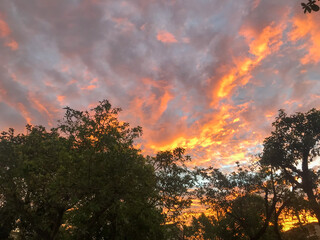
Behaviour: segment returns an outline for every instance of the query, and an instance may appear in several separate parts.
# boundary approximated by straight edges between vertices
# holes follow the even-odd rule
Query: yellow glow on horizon
[[[295,227],[296,227],[299,222],[297,218],[297,217],[293,216],[295,217],[291,218],[283,219],[283,231],[287,231]],[[306,220],[305,224],[309,223],[318,222],[317,218],[316,218],[312,216],[308,215],[306,216]],[[301,218],[304,218],[302,217],[304,216],[300,215]]]
[[[202,205],[199,199],[193,199],[192,202],[191,207],[192,208],[183,213],[183,214],[182,218],[187,225],[191,225],[192,217],[198,218],[203,212],[206,216],[212,216],[216,214],[216,213],[209,208],[209,209]],[[285,232],[291,229],[296,227],[299,223],[298,217],[294,216],[287,216],[286,217],[284,213],[282,213],[279,219],[279,223],[282,224],[282,230]],[[303,219],[302,224],[314,223],[318,222],[317,218],[312,216],[311,215],[307,213],[305,216],[301,214],[299,215],[300,219]],[[230,200],[235,199],[236,195],[232,196],[231,196]]]

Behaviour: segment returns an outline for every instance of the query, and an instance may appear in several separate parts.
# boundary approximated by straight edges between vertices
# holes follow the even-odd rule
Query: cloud
[[[7,24],[2,18],[1,16],[0,23],[0,36],[1,38],[8,37],[10,34],[10,30]]]
[[[157,40],[164,43],[176,43],[178,42],[173,34],[170,33],[163,30],[162,30],[158,32],[157,36]]]
[[[263,1],[252,0],[236,1],[178,1],[148,1],[144,0],[120,1],[61,0],[44,2],[39,0],[21,1],[2,0],[0,4],[0,97],[1,101],[0,108],[5,116],[1,117],[0,124],[5,129],[12,126],[22,131],[23,125],[28,123],[52,126],[63,114],[62,106],[84,109],[93,106],[106,97],[114,106],[123,108],[120,119],[130,122],[132,126],[139,125],[143,126],[144,134],[139,143],[146,154],[179,146],[186,147],[195,160],[192,164],[198,165],[233,166],[235,161],[249,161],[250,155],[259,152],[264,138],[270,134],[271,124],[281,107],[290,113],[307,110],[320,104],[319,92],[320,86],[319,71],[318,31],[319,14],[304,14],[299,4],[288,0],[280,1],[273,0]]]
[[[8,25],[3,18],[0,11],[0,38],[4,39],[5,40],[4,45],[8,47],[12,50],[16,51],[19,47],[18,43],[13,39],[10,37],[11,33],[11,31]]]
[[[303,64],[314,63],[318,63],[320,60],[320,51],[319,47],[320,43],[320,34],[319,32],[320,28],[318,24],[319,18],[319,17],[312,15],[307,15],[306,17],[298,16],[294,17],[292,20],[294,29],[293,30],[290,35],[290,40],[294,42],[295,42],[301,39],[307,39],[304,43],[303,47],[308,53],[301,59],[301,63]]]

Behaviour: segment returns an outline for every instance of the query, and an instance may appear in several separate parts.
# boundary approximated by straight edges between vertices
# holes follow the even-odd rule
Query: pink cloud
[[[57,97],[58,102],[59,100],[60,105],[64,104],[65,96],[59,95]]]
[[[165,43],[176,43],[178,42],[175,37],[174,35],[169,32],[162,30],[158,32],[157,36],[157,40],[162,42]]]
[[[5,40],[5,46],[9,47],[10,48],[14,51],[18,49],[19,45],[18,44],[15,40],[10,37],[11,33],[11,31],[8,25],[4,20],[0,13],[0,38],[4,38]]]
[[[5,45],[9,47],[14,51],[18,49],[19,47],[18,43],[16,41],[12,40],[8,41]]]
[[[11,32],[9,27],[7,23],[4,20],[0,14],[0,37],[2,38],[7,37],[9,36]]]
[[[85,87],[80,88],[83,90],[92,90],[98,87],[95,85],[89,85]]]

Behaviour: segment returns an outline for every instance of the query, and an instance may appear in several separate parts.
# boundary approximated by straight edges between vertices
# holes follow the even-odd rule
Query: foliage
[[[133,144],[135,139],[142,135],[141,127],[130,128],[129,124],[118,120],[119,108],[112,108],[109,102],[105,100],[89,111],[79,111],[67,107],[64,118],[58,123],[58,127],[48,130],[41,126],[26,125],[26,134],[16,134],[12,128],[0,134],[0,239],[9,239],[12,231],[17,229],[18,239],[109,239],[113,240],[138,239],[144,240],[179,239],[233,239],[237,240],[278,239],[289,239],[291,233],[283,234],[279,217],[282,212],[298,216],[311,210],[320,220],[319,190],[320,172],[309,166],[320,154],[320,111],[313,109],[306,113],[299,113],[289,116],[281,109],[273,125],[274,129],[270,137],[265,139],[263,152],[256,162],[247,167],[239,167],[229,174],[213,167],[192,169],[187,166],[191,159],[182,148],[160,152],[154,156],[144,157]],[[198,197],[211,214],[194,217],[190,225],[186,225],[183,216],[185,210],[191,207],[192,199]],[[297,231],[297,237],[304,233]]]
[[[302,189],[307,196],[310,206],[316,216],[320,221],[320,206],[318,202],[319,195],[318,191],[319,175],[317,171],[309,166],[320,154],[320,111],[313,109],[305,113],[299,113],[289,116],[282,110],[279,111],[279,115],[273,124],[274,130],[271,134],[271,136],[265,139],[263,153],[261,159],[261,164],[274,167],[277,169],[281,170],[286,179],[296,188]]]
[[[75,179],[72,174],[73,164],[73,159],[69,143],[66,139],[60,137],[56,129],[48,132],[42,127],[37,127],[27,126],[28,135],[21,134],[15,135],[12,128],[7,132],[3,132],[0,138],[0,147],[1,171],[0,175],[1,189],[5,205],[11,208],[12,217],[16,223],[22,235],[25,239],[55,239],[62,221],[63,213],[73,205],[74,201],[74,197],[73,185]]]
[[[191,224],[188,228],[188,235],[189,239],[205,239],[203,240],[212,239],[216,239],[219,234],[219,230],[218,223],[215,218],[216,217],[210,216],[206,216],[203,212],[198,218],[194,217],[193,216]]]
[[[284,236],[283,240],[289,240],[293,239],[298,240],[306,240],[304,239],[313,240],[317,240],[320,238],[315,235],[316,231],[315,226],[316,223],[310,223],[304,226],[294,227],[296,228],[291,229],[283,234]]]
[[[284,209],[288,208],[290,203],[296,191],[286,184],[281,174],[277,174],[274,170],[255,164],[248,168],[243,168],[239,167],[237,171],[227,174],[223,173],[218,169],[209,168],[199,170],[203,177],[203,182],[198,192],[199,197],[202,201],[213,213],[214,225],[219,229],[223,229],[217,236],[223,239],[227,238],[238,239],[261,239],[267,236],[270,238],[270,234],[271,230],[269,226],[272,224],[274,229],[272,234],[274,238],[281,239],[280,231],[281,227],[278,220],[279,216]]]
[[[157,202],[159,207],[165,210],[166,214],[167,221],[175,221],[177,217],[181,215],[182,211],[187,208],[191,205],[193,195],[192,194],[191,189],[194,185],[194,174],[185,164],[192,159],[188,156],[184,155],[185,150],[181,148],[177,148],[172,151],[168,151],[160,152],[154,157],[149,157],[148,161],[154,168],[157,180],[157,190],[159,193],[160,197]]]
[[[310,13],[313,11],[317,12],[320,9],[318,5],[317,5],[315,0],[308,0],[308,3],[301,3],[301,5],[304,11],[305,14],[307,12]]]
[[[58,127],[49,131],[40,126],[27,126],[28,133],[15,135],[12,129],[7,132],[3,132],[0,141],[1,191],[4,201],[1,212],[10,207],[13,227],[18,227],[20,234],[23,239],[116,239],[124,239],[128,237],[136,239],[161,239],[163,218],[160,210],[154,205],[154,201],[158,196],[156,189],[156,180],[153,169],[133,146],[133,140],[141,134],[141,128],[129,128],[128,123],[120,123],[116,117],[120,109],[112,109],[108,101],[103,101],[90,112],[82,112],[67,108],[65,117]],[[3,218],[0,226],[5,226]]]
[[[81,175],[85,178],[83,184],[85,190],[84,195],[75,206],[75,210],[67,214],[71,225],[74,226],[73,233],[76,238],[90,238],[101,239],[108,236],[109,239],[123,239],[126,235],[138,239],[153,239],[161,233],[159,227],[162,220],[159,209],[155,209],[154,200],[158,196],[155,188],[156,180],[152,168],[132,145],[135,138],[141,135],[141,127],[129,128],[129,123],[120,123],[116,117],[120,109],[111,109],[111,105],[106,101],[94,108],[93,113],[77,111],[67,108],[65,119],[60,122],[59,128],[73,143],[75,149],[81,153],[81,161],[84,166]]]

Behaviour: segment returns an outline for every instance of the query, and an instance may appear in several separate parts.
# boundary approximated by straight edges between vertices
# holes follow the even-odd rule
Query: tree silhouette
[[[121,109],[112,108],[109,102],[105,100],[89,111],[82,111],[66,108],[65,118],[61,121],[58,127],[48,131],[42,126],[27,126],[27,134],[15,134],[12,128],[0,135],[0,234],[5,237],[13,229],[18,228],[20,237],[24,239],[111,239],[163,239],[162,231],[164,220],[161,213],[162,209],[155,206],[155,201],[159,198],[156,186],[157,180],[152,167],[133,145],[133,140],[141,134],[141,127],[130,128],[128,123],[122,123],[118,121],[117,114]]]
[[[284,208],[286,208],[292,195],[289,189],[286,185],[282,184],[283,180],[282,176],[278,174],[275,171],[262,167],[253,166],[248,169],[242,169],[241,167],[236,171],[229,174],[223,174],[220,170],[211,168],[202,170],[203,181],[205,182],[199,189],[199,196],[203,203],[212,210],[216,212],[216,218],[211,218],[211,222],[218,230],[219,239],[248,239],[252,240],[265,239],[281,239],[279,227],[278,218]],[[271,222],[274,227],[274,231],[270,229]],[[213,227],[205,229],[212,229]]]
[[[307,196],[310,206],[320,223],[320,205],[318,201],[320,195],[318,191],[319,179],[319,173],[309,165],[320,155],[320,110],[313,109],[305,113],[299,113],[289,116],[282,110],[279,111],[279,115],[273,124],[274,130],[271,134],[271,136],[265,139],[263,152],[260,163],[267,166],[272,166],[282,171],[288,181],[295,187],[303,190]]]
[[[315,5],[316,1],[314,0],[308,0],[308,3],[301,3],[302,8],[304,9],[304,13],[308,12],[311,13],[311,11],[315,11],[315,12],[319,11],[320,8],[319,7],[316,3]]]

